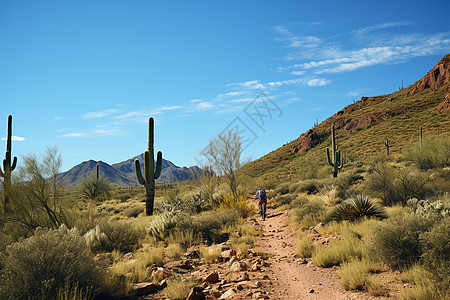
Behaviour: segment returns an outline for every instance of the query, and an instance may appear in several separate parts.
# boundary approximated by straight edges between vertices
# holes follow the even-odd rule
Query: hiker
[[[258,200],[257,204],[258,204],[259,209],[258,214],[260,214],[262,210],[262,204],[265,203],[267,204],[267,198],[266,193],[264,188],[260,187],[257,191],[257,192],[254,198],[254,201]]]

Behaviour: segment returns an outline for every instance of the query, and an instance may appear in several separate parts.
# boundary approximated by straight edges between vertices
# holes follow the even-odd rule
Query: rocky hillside
[[[299,158],[312,157],[325,164],[325,148],[330,146],[330,126],[335,123],[339,146],[344,155],[350,157],[362,157],[385,151],[384,141],[389,138],[390,144],[390,153],[395,155],[401,153],[402,149],[412,142],[418,140],[420,127],[422,126],[424,135],[438,135],[446,138],[450,138],[450,54],[446,54],[422,79],[409,86],[391,94],[371,97],[364,97],[352,104],[347,106],[332,116],[306,132],[301,134],[298,138],[255,161],[243,167],[243,172],[260,175],[273,172],[282,177],[299,163]]]
[[[90,174],[94,170],[97,163],[99,163],[99,167],[100,173],[107,177],[112,184],[119,186],[132,186],[138,184],[135,173],[134,164],[135,159],[139,159],[142,165],[143,163],[143,154],[142,154],[121,162],[112,165],[99,161],[90,160],[83,162],[75,166],[71,169],[59,175],[59,179],[67,186],[77,186],[81,180]],[[202,174],[201,169],[195,166],[187,168],[188,167],[178,167],[168,160],[162,159],[162,169],[160,177],[156,182],[167,182],[184,181],[196,178]]]

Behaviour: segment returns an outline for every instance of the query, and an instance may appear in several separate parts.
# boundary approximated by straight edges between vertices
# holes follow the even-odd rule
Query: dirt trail
[[[336,268],[320,268],[315,266],[310,259],[295,258],[297,246],[297,238],[285,225],[288,217],[287,211],[281,212],[269,208],[265,222],[258,216],[256,219],[262,228],[262,236],[258,243],[259,248],[265,253],[269,255],[268,261],[269,267],[266,272],[270,280],[269,284],[264,287],[270,299],[325,299],[329,300],[340,299],[380,299],[365,293],[346,291],[343,287],[336,273]]]

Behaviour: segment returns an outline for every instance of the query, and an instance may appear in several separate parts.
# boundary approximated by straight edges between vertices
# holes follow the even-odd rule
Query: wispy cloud
[[[350,91],[346,94],[347,96],[356,97],[361,95],[368,89],[356,89],[351,91]]]
[[[23,141],[26,139],[23,137],[13,136],[11,137],[12,141]],[[7,138],[1,138],[1,140],[7,140]]]
[[[207,111],[212,110],[215,106],[213,102],[205,101],[197,101],[192,103],[194,104],[192,105],[188,108],[187,112],[192,112]]]
[[[65,138],[76,137],[82,138],[83,137],[89,138],[90,137],[111,136],[118,135],[123,135],[124,131],[122,129],[115,127],[117,128],[111,128],[107,126],[100,125],[95,128],[89,130],[72,132],[61,135],[59,137]]]
[[[103,110],[95,112],[90,112],[83,115],[83,119],[93,119],[105,117],[110,115],[115,114],[120,112],[120,110],[116,109],[106,109],[104,110]]]
[[[352,31],[353,34],[358,36],[370,33],[371,32],[383,29],[394,27],[411,25],[413,23],[409,21],[398,21],[396,22],[389,22],[377,24],[365,27],[358,29]]]
[[[257,80],[240,83],[232,83],[227,85],[232,86],[237,86],[243,88],[254,89],[258,88],[263,90],[271,88],[278,88],[284,86],[291,85],[295,85],[312,87],[323,86],[329,84],[331,80],[323,78],[306,77],[302,78],[291,79],[278,81],[273,81],[265,83],[262,83]]]
[[[342,39],[333,41],[330,37],[319,38],[315,39],[293,34],[288,28],[281,26],[274,26],[275,31],[280,34],[275,40],[284,41],[288,47],[292,49],[284,59],[289,60],[299,60],[304,62],[278,68],[279,71],[288,71],[292,74],[326,74],[348,72],[371,66],[382,64],[392,64],[406,61],[414,57],[424,56],[447,52],[450,45],[450,33],[423,34],[417,33],[399,34],[385,31],[384,29],[400,26],[407,26],[413,23],[406,21],[400,21],[377,24],[353,30],[346,43],[342,43]],[[357,40],[353,45],[350,40],[351,35]],[[366,43],[366,47],[359,47],[360,43]],[[300,39],[303,43],[294,43]],[[309,60],[314,57],[314,60]]]

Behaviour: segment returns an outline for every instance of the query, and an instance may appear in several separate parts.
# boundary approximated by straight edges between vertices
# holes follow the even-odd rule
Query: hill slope
[[[422,126],[424,135],[438,135],[446,138],[450,138],[450,54],[447,54],[422,78],[410,86],[393,93],[374,97],[363,97],[355,103],[347,106],[326,120],[302,134],[296,139],[253,162],[244,166],[241,171],[258,176],[265,175],[265,180],[275,176],[279,178],[294,172],[301,160],[314,158],[317,163],[325,164],[325,148],[330,146],[331,125],[335,124],[339,146],[344,155],[348,157],[362,157],[385,151],[384,141],[388,138],[390,142],[390,152],[395,155],[400,153],[403,148],[413,141],[417,141],[420,127]]]

